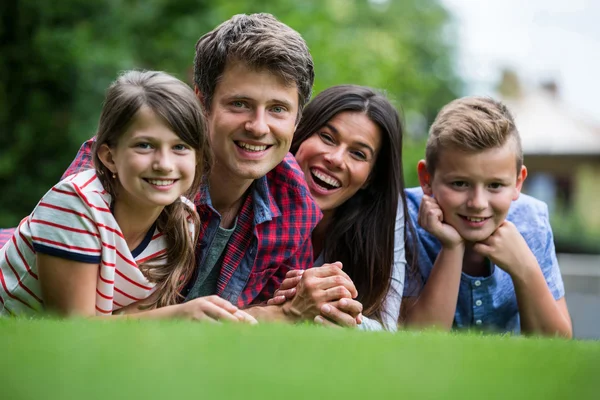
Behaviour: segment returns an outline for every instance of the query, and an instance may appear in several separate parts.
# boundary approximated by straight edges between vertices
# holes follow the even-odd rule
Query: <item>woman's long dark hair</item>
[[[315,97],[306,107],[295,134],[290,151],[295,154],[303,142],[314,134],[339,113],[344,112],[354,112],[363,113],[379,128],[381,135],[381,147],[367,185],[344,203],[336,208],[329,226],[324,251],[324,261],[328,263],[338,261],[343,262],[343,268],[353,281],[358,291],[358,299],[363,305],[363,314],[381,320],[383,304],[390,287],[394,255],[394,238],[395,222],[399,198],[403,204],[405,220],[407,214],[404,190],[403,170],[401,161],[403,128],[397,111],[384,95],[368,87],[352,85],[338,85],[325,90]]]

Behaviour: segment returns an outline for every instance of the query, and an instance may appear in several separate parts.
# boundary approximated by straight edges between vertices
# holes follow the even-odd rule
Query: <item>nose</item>
[[[483,188],[476,187],[470,191],[470,195],[467,204],[468,207],[475,210],[483,210],[487,208],[488,202],[485,192]]]
[[[152,166],[154,171],[160,172],[165,174],[173,171],[173,161],[171,152],[167,149],[160,149],[155,152],[154,162]]]
[[[267,121],[266,109],[258,109],[252,115],[245,125],[245,130],[252,135],[256,137],[261,137],[269,133],[270,130]]]
[[[336,146],[335,148],[332,148],[324,154],[324,159],[326,163],[334,167],[338,168],[342,166],[343,162],[344,153],[344,149],[340,146]]]

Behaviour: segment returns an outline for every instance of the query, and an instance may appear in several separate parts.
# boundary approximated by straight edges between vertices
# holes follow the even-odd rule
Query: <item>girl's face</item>
[[[148,107],[143,107],[135,114],[133,122],[127,131],[120,137],[116,146],[110,149],[105,143],[99,150],[99,157],[107,168],[116,175],[120,185],[118,192],[119,202],[124,202],[136,209],[149,208],[161,209],[174,202],[184,193],[189,190],[194,180],[196,165],[196,151],[177,136],[165,122],[160,118]]]
[[[324,212],[333,210],[339,206],[368,184],[368,179],[375,163],[381,144],[381,133],[377,125],[370,120],[364,113],[346,111],[338,114],[329,121],[321,128],[301,144],[296,153],[296,158],[304,174],[309,188],[318,205]]]

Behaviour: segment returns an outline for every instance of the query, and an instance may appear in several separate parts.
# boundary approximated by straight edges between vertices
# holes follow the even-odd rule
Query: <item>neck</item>
[[[115,200],[113,214],[124,236],[126,242],[130,250],[135,249],[142,241],[150,228],[155,222],[162,211],[165,207],[148,208],[144,208],[137,206],[133,206],[123,201],[119,201]]]
[[[471,276],[485,276],[489,275],[489,269],[484,256],[478,253],[473,250],[473,244],[467,243],[464,254],[463,259],[463,272]]]
[[[227,228],[231,226],[239,212],[247,191],[254,180],[250,179],[246,179],[242,180],[236,177],[231,176],[231,174],[223,173],[223,168],[215,167],[209,176],[209,189],[212,205],[221,216],[221,226]]]

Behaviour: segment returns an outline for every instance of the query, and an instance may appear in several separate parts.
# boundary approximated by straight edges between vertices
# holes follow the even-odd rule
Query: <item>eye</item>
[[[450,184],[454,187],[457,188],[464,188],[468,186],[468,183],[464,181],[454,181]]]
[[[181,151],[185,151],[190,149],[190,145],[189,147],[187,144],[178,144],[174,146],[173,145],[173,150],[181,152]]]
[[[322,141],[328,144],[333,144],[334,142],[334,141],[333,137],[329,134],[325,132],[320,132],[318,134]]]
[[[279,114],[284,112],[288,110],[285,107],[281,106],[274,106],[273,108],[272,106],[272,111],[275,113]]]
[[[245,108],[246,106],[246,105],[243,101],[235,100],[236,101],[232,101],[231,104],[234,108]]]
[[[492,189],[499,189],[503,187],[504,185],[502,183],[498,182],[494,182],[494,183],[489,184],[489,187]]]
[[[145,150],[153,148],[152,147],[152,145],[150,143],[146,142],[138,142],[140,143],[136,143],[134,147],[136,148]]]
[[[351,151],[352,156],[359,160],[364,161],[368,160],[367,159],[367,157],[365,153],[361,151],[355,150],[356,151]]]

